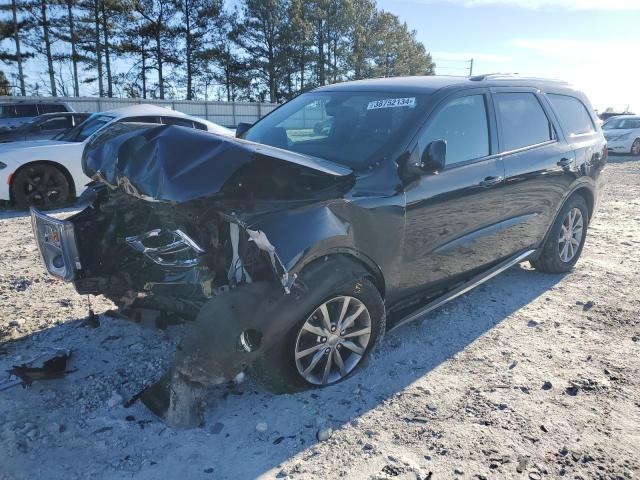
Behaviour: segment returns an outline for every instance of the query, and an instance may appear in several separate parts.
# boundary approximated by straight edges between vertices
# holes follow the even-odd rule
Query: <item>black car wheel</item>
[[[62,207],[70,200],[71,192],[70,186],[66,176],[60,169],[48,164],[34,164],[29,165],[18,172],[13,179],[12,184],[12,193],[15,203],[21,208],[28,208],[32,206],[38,207],[44,209],[50,209]]]
[[[538,270],[548,273],[562,273],[570,271],[577,261],[583,248],[586,237],[588,220],[588,207],[583,196],[576,194],[567,201],[561,210],[543,246],[539,257],[531,263]]]
[[[342,263],[331,275],[335,277],[331,289],[332,293],[320,304],[310,306],[308,315],[301,319],[292,329],[281,336],[276,345],[271,346],[253,365],[254,373],[267,388],[278,393],[282,393],[335,384],[345,379],[361,366],[384,333],[386,320],[384,304],[379,291],[369,279],[364,269],[345,269]],[[300,280],[312,288],[321,282],[326,283],[326,267],[310,272]]]
[[[635,156],[640,155],[640,139],[635,139],[630,150],[630,154]]]

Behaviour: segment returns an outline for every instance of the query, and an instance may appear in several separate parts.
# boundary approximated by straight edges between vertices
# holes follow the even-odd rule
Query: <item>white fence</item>
[[[241,122],[248,122],[253,123],[277,107],[277,104],[258,102],[231,102],[209,101],[165,100],[126,98],[84,97],[42,97],[0,96],[0,103],[14,101],[25,102],[42,100],[64,102],[68,104],[75,110],[79,112],[99,112],[139,104],[150,104],[168,108],[201,118],[229,127],[235,127]]]

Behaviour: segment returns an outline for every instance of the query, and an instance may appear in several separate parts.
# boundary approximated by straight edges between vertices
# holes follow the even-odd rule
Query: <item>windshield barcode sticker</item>
[[[373,101],[368,103],[367,110],[379,109],[384,108],[409,107],[415,107],[416,101],[416,97],[409,97],[405,98],[401,98],[385,99]]]

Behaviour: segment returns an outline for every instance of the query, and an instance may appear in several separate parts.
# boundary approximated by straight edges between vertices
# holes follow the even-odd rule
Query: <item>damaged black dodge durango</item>
[[[175,126],[116,125],[92,138],[83,158],[83,171],[94,180],[80,200],[82,211],[62,221],[32,210],[33,227],[48,272],[74,284],[80,294],[100,294],[112,299],[127,316],[154,315],[158,322],[184,321],[191,324],[181,342],[170,370],[141,396],[146,405],[174,425],[197,423],[199,394],[206,387],[226,382],[247,367],[270,388],[279,392],[332,384],[346,378],[361,364],[387,329],[417,318],[525,259],[541,272],[569,272],[581,254],[589,222],[598,204],[608,150],[587,97],[562,82],[489,74],[473,78],[419,77],[356,81],[320,88],[293,99],[251,126],[242,124],[235,139]]]

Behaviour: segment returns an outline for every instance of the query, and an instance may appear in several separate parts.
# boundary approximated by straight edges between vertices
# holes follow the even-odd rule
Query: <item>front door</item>
[[[431,141],[442,139],[447,142],[446,167],[438,174],[426,174],[406,187],[406,228],[403,252],[403,285],[408,294],[433,287],[438,288],[469,275],[473,272],[486,267],[500,259],[501,217],[503,210],[502,190],[504,175],[502,160],[494,154],[497,148],[495,121],[488,93],[485,89],[475,89],[444,99],[431,116],[419,136],[417,148],[421,153]]]

